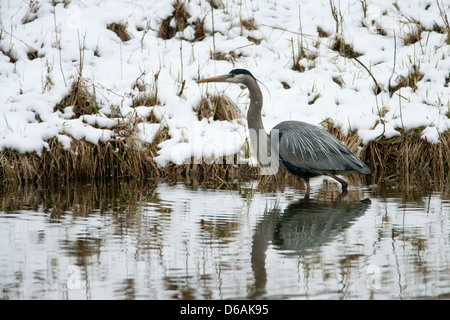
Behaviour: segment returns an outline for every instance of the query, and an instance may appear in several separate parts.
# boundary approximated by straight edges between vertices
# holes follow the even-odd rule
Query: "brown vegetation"
[[[322,27],[318,26],[317,27],[316,29],[319,36],[319,37],[324,38],[326,38],[330,36],[329,32],[325,31]]]
[[[75,114],[76,117],[87,114],[94,114],[98,113],[98,107],[97,102],[94,95],[90,92],[89,85],[86,79],[78,76],[77,80],[72,83],[71,89],[68,95],[59,103],[54,107],[54,111],[61,111],[68,106],[72,106],[72,110]]]
[[[11,48],[9,50],[5,50],[1,48],[0,47],[0,52],[5,56],[9,58],[9,62],[14,64],[18,59],[15,53],[14,52]]]
[[[233,51],[231,51],[227,53],[221,52],[211,52],[211,59],[214,60],[218,60],[227,61],[233,63],[238,59],[242,57],[242,53],[238,53],[238,54]]]
[[[199,121],[205,118],[213,118],[213,120],[226,121],[230,121],[241,118],[242,116],[237,106],[232,103],[224,94],[219,96],[215,96],[213,97],[209,96],[201,100],[196,110],[198,119]]]
[[[382,175],[388,179],[395,179],[404,178],[413,182],[421,183],[429,181],[441,181],[448,178],[450,171],[450,133],[447,132],[441,135],[439,144],[433,144],[422,139],[421,134],[422,128],[418,128],[404,133],[397,137],[370,142],[362,151],[361,157],[370,163],[374,174]]]
[[[182,0],[178,0],[173,3],[174,11],[173,9],[172,15],[166,18],[162,21],[160,29],[158,33],[159,37],[165,40],[170,39],[179,31],[181,31],[185,29],[187,25],[187,20],[191,17],[183,1]],[[171,24],[173,18],[175,22],[175,27],[172,27]]]
[[[408,74],[406,77],[402,76],[399,76],[397,80],[398,81],[396,85],[392,87],[389,88],[390,95],[392,96],[394,92],[395,92],[401,88],[406,87],[411,87],[413,92],[416,91],[418,82],[423,79],[424,75],[420,71],[418,66],[416,65],[412,65],[411,69],[410,69]]]
[[[172,181],[184,181],[188,183],[204,183],[229,185],[236,181],[249,181],[254,179],[267,184],[280,183],[288,179],[296,179],[282,170],[275,176],[260,176],[258,168],[243,164],[237,165],[237,155],[230,164],[229,159],[217,159],[211,163],[203,162],[199,164],[194,161],[178,166],[171,164],[163,168],[157,166],[153,159],[157,155],[159,143],[168,138],[168,129],[162,126],[151,144],[139,144],[132,134],[127,138],[93,144],[83,140],[73,140],[69,150],[65,150],[55,137],[49,141],[49,151],[45,150],[41,156],[34,154],[21,154],[17,151],[5,149],[0,152],[0,181],[19,183],[26,180],[43,181],[56,179],[64,181],[93,179],[128,178],[162,178]],[[324,121],[323,127],[343,142],[364,161],[368,164],[372,171],[372,179],[382,179],[377,182],[401,179],[411,185],[447,180],[450,173],[450,133],[446,133],[441,136],[439,144],[432,144],[422,139],[420,129],[412,130],[394,138],[373,141],[362,147],[356,133],[352,131],[345,135],[329,121]]]
[[[345,43],[343,37],[337,35],[334,39],[334,41],[331,46],[331,49],[338,52],[338,53],[344,57],[349,58],[356,58],[362,55],[362,54],[354,50],[353,47],[349,44]]]
[[[124,42],[128,41],[132,38],[130,34],[126,29],[126,25],[122,23],[115,23],[115,22],[108,25],[107,24],[107,29],[111,30],[113,32]]]
[[[206,36],[206,33],[204,27],[206,16],[203,19],[197,18],[194,26],[194,42],[203,40]]]

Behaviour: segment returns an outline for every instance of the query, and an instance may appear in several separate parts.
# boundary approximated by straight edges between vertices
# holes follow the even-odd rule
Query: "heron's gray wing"
[[[307,172],[315,175],[319,175],[325,172],[342,173],[353,171],[357,171],[366,174],[370,173],[368,167],[362,162],[341,142],[328,133],[316,126],[306,123],[298,121],[285,121],[274,127],[271,132],[271,140],[274,151],[279,153],[280,160]]]

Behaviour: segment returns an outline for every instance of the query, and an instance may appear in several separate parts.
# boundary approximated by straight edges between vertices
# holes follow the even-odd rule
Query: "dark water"
[[[182,183],[174,184],[151,181],[143,182],[128,182],[57,184],[46,186],[6,186],[1,189],[0,232],[0,299],[318,299],[399,299],[450,298],[450,204],[447,193],[410,190],[406,193],[394,188],[382,188],[375,186],[353,186],[346,197],[338,199],[337,185],[319,181],[313,187],[310,201],[303,200],[304,192],[301,187],[287,185],[264,190],[258,183],[243,183],[221,188],[189,187]]]

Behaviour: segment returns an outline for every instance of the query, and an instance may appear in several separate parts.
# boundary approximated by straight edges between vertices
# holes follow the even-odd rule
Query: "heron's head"
[[[226,74],[222,75],[204,79],[198,80],[197,83],[216,82],[241,83],[245,83],[250,80],[256,81],[256,79],[248,70],[242,69],[235,69]]]

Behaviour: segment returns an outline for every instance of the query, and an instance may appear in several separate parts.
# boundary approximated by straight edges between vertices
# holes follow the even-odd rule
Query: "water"
[[[450,252],[449,239],[450,203],[445,193],[414,190],[402,193],[397,189],[363,185],[351,188],[347,196],[339,200],[336,184],[320,181],[313,186],[310,201],[305,200],[303,188],[295,185],[286,185],[269,188],[253,183],[234,184],[230,187],[212,188],[152,181],[112,182],[106,183],[77,183],[65,185],[34,186],[7,186],[2,189],[0,217],[0,299],[420,299],[450,298]]]

